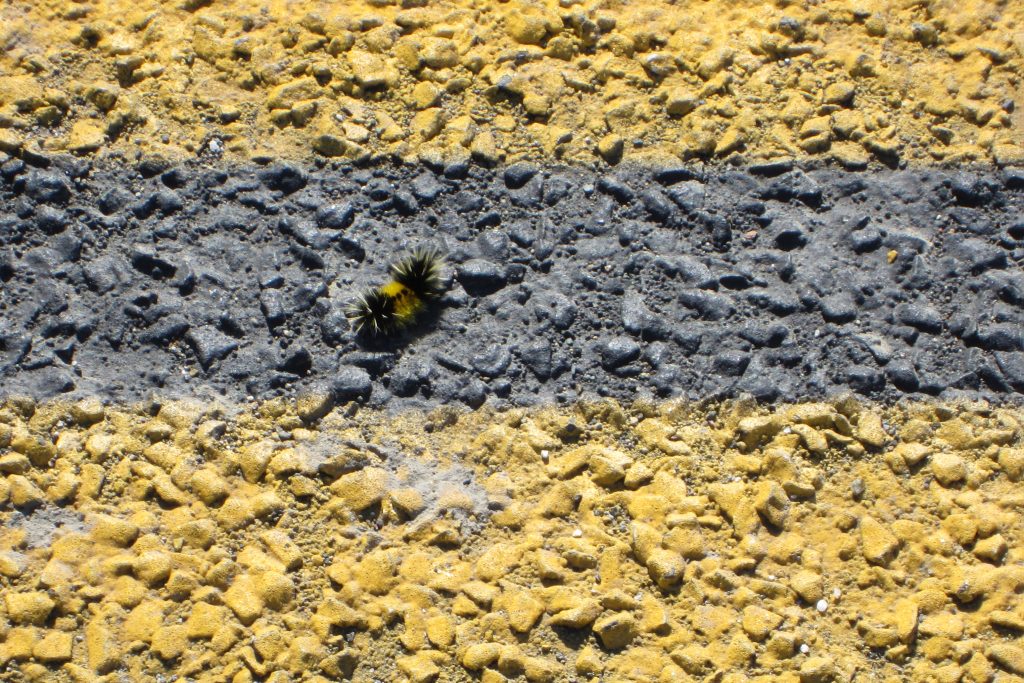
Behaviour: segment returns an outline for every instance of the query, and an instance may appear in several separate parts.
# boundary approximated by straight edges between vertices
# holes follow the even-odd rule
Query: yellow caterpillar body
[[[425,301],[418,294],[408,287],[396,281],[391,281],[380,288],[380,292],[385,296],[392,299],[394,307],[394,316],[399,321],[411,322],[425,307]]]

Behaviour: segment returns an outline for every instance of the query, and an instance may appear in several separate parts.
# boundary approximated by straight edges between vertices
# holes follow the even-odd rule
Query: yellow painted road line
[[[0,665],[28,680],[147,681],[174,674],[198,681],[497,681],[524,675],[529,680],[681,681],[713,675],[781,680],[924,680],[938,670],[969,680],[988,680],[995,671],[1021,672],[1023,616],[1017,595],[1024,586],[1020,479],[1024,476],[1021,410],[974,405],[911,404],[882,408],[849,400],[763,409],[743,402],[713,406],[596,403],[555,410],[412,414],[354,413],[313,399],[222,407],[174,403],[106,409],[96,400],[67,405],[11,400],[0,410]]]
[[[487,163],[530,158],[578,162],[712,158],[822,157],[856,168],[872,159],[920,164],[977,162],[1020,163],[1024,158],[1021,97],[1024,9],[1020,2],[862,2],[770,3],[742,1],[610,3],[598,2],[349,2],[216,0],[117,0],[69,5],[61,0],[8,1],[0,11],[0,151],[39,146],[48,151],[112,151],[177,158],[206,150],[234,158],[307,157],[458,159],[471,156]]]

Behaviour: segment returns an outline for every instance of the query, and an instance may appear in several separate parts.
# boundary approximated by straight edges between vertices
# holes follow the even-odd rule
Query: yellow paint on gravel
[[[888,163],[1023,163],[1024,3],[990,0],[825,0],[813,3],[712,0],[700,2],[573,0],[522,2],[354,0],[344,3],[309,0],[11,0],[0,9],[0,153],[39,148],[79,153],[122,152],[133,162],[139,155],[188,156],[207,150],[236,159],[340,157],[358,160],[392,157],[446,161],[474,158],[486,164],[528,159],[580,162],[632,160],[659,162],[694,159],[822,157],[856,168],[875,158]]]
[[[397,417],[340,407],[314,397],[231,408],[173,403],[112,410],[93,400],[67,406],[14,399],[0,407],[0,665],[4,681],[166,681],[170,675],[197,682],[466,681],[968,681],[1013,680],[1024,673],[1024,492],[1024,413],[1020,409],[916,404],[879,408],[852,400],[762,408],[742,402],[717,406],[584,404],[571,409],[463,413],[449,409]]]

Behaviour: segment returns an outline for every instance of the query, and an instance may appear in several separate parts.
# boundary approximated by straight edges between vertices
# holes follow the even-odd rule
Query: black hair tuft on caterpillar
[[[392,279],[382,286],[369,289],[358,296],[347,312],[353,328],[357,334],[370,337],[387,336],[398,333],[412,324],[420,312],[424,310],[430,301],[437,298],[444,290],[442,275],[444,258],[436,248],[429,247],[416,249],[392,264],[389,269]]]
[[[394,281],[408,288],[420,298],[428,299],[438,296],[443,290],[443,282],[441,276],[441,271],[444,261],[439,251],[432,247],[417,249],[390,266],[390,272]]]

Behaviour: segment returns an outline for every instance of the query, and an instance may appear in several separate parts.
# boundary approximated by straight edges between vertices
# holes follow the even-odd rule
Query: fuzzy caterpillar
[[[384,336],[394,334],[408,327],[431,300],[435,299],[445,290],[441,275],[444,262],[443,256],[436,248],[428,247],[416,249],[408,255],[393,263],[389,269],[391,280],[382,286],[368,289],[357,297],[347,313],[356,334],[370,336]]]

